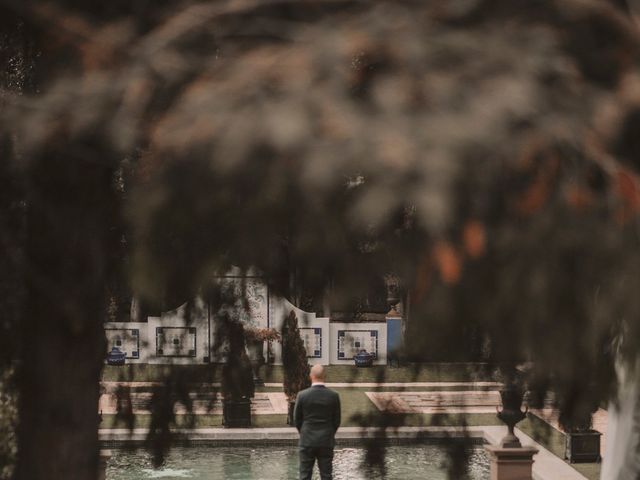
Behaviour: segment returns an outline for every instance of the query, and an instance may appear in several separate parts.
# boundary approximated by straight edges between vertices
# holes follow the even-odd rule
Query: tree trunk
[[[22,362],[19,379],[20,399],[19,403],[18,458],[16,478],[25,480],[54,479],[96,479],[99,456],[98,431],[99,381],[106,347],[103,332],[106,261],[108,250],[108,229],[114,204],[111,185],[112,173],[111,165],[100,147],[87,142],[68,143],[61,140],[50,150],[31,159],[28,172],[29,188],[27,258],[28,268],[26,321],[22,325]]]

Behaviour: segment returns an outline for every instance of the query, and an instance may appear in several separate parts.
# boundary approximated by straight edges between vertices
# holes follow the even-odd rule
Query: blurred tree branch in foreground
[[[510,364],[531,360],[536,388],[555,390],[565,416],[607,396],[615,380],[612,365],[616,355],[633,362],[637,353],[639,301],[640,118],[639,35],[627,9],[603,0],[382,1],[326,0],[305,1],[113,2],[99,5],[83,1],[21,2],[1,1],[3,74],[1,126],[3,186],[18,186],[1,199],[2,233],[23,253],[4,255],[3,262],[18,258],[19,266],[4,273],[10,299],[24,298],[18,309],[3,300],[3,330],[18,340],[3,364],[16,366],[20,393],[17,478],[94,478],[97,462],[98,388],[104,348],[105,287],[124,276],[138,295],[150,302],[186,300],[199,291],[214,270],[256,268],[272,279],[276,291],[286,292],[286,273],[294,268],[300,282],[319,292],[331,281],[337,296],[374,275],[397,274],[411,303],[410,331],[429,333],[410,336],[409,353],[419,355],[444,343],[455,355],[457,333],[473,330],[487,340],[478,355],[487,361]]]

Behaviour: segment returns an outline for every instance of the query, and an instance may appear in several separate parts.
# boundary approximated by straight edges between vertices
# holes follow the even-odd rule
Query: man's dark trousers
[[[317,459],[321,480],[332,480],[332,470],[333,450],[335,442],[335,434],[340,424],[341,418],[339,394],[321,385],[316,385],[298,393],[294,413],[295,424],[300,434],[299,448],[300,462],[300,480],[310,480],[314,464]]]
[[[332,480],[333,447],[299,447],[300,463],[300,480],[311,480],[314,464],[317,458],[318,466],[322,480]]]

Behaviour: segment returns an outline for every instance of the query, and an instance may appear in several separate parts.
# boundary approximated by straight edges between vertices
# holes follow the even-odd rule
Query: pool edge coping
[[[431,443],[435,441],[467,441],[471,443],[496,445],[506,432],[506,426],[470,426],[466,427],[446,426],[434,426],[414,427],[404,426],[383,430],[373,427],[341,427],[336,435],[336,442],[338,446],[353,444],[363,444],[369,440],[383,440],[391,444],[402,444]],[[173,430],[175,440],[190,445],[225,445],[234,444],[269,445],[297,445],[298,433],[293,427],[252,428],[230,429],[209,427],[211,428],[177,429]],[[521,440],[524,446],[531,446],[539,450],[534,459],[533,480],[588,480],[583,475],[532,438],[516,428],[516,434]],[[112,447],[116,448],[144,444],[148,433],[148,428],[136,428],[132,430],[122,428],[118,429],[99,429],[100,444],[107,448]]]

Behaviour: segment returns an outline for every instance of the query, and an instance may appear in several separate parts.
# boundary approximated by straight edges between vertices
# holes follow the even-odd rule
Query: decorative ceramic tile
[[[377,357],[378,349],[378,330],[337,330],[337,356],[339,360],[351,360],[359,351],[363,349]]]
[[[196,357],[196,327],[156,327],[156,355],[167,357]]]
[[[300,330],[300,334],[307,352],[307,358],[322,358],[322,328],[313,328],[303,327],[298,330]]]
[[[126,354],[126,358],[132,359],[136,359],[140,357],[139,334],[139,329],[114,328],[108,328],[104,330],[107,340],[107,347],[109,352],[115,347]]]

